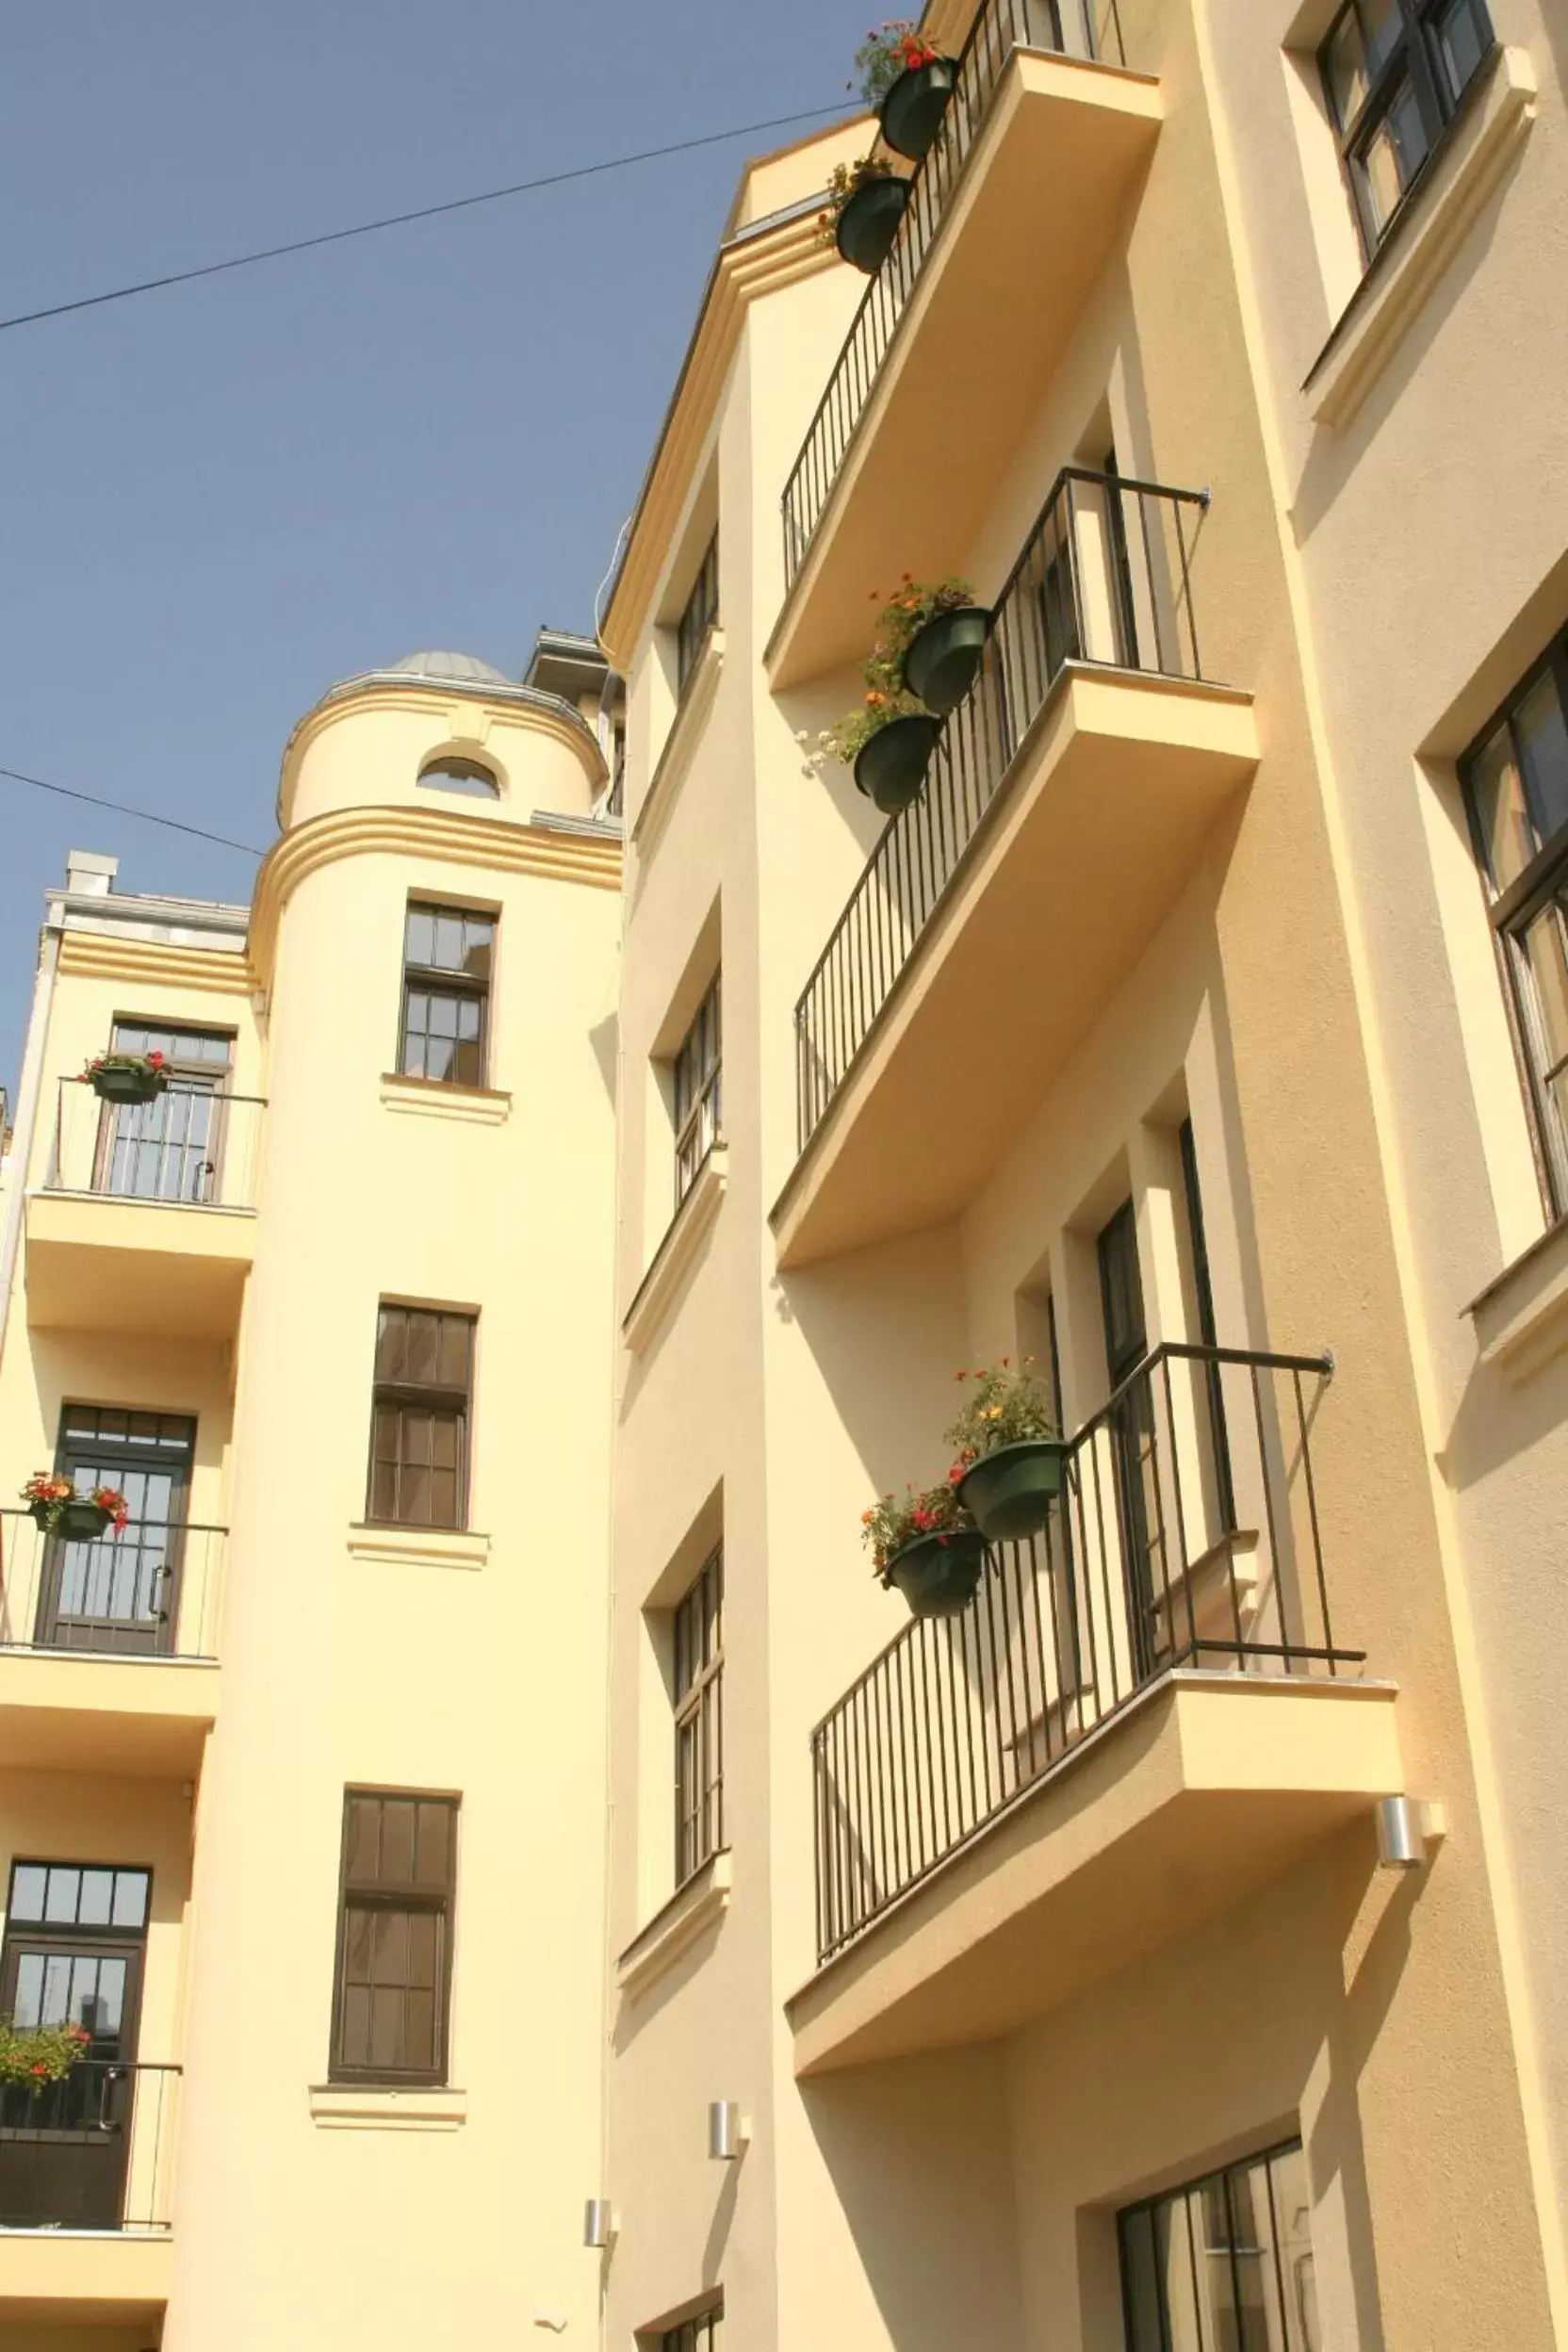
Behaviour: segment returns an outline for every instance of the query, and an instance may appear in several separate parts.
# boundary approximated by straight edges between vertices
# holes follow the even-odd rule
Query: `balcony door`
[[[188,1416],[69,1404],[63,1410],[56,1465],[85,1494],[103,1485],[123,1492],[129,1507],[128,1525],[117,1535],[109,1531],[93,1541],[46,1538],[36,1641],[39,1647],[149,1656],[170,1654],[175,1645],[195,1424]]]
[[[1113,1396],[1109,1420],[1128,1631],[1135,1679],[1140,1682],[1157,1671],[1163,1657],[1156,1599],[1161,1590],[1161,1532],[1155,1407],[1151,1378],[1137,1376],[1148,1355],[1147,1327],[1138,1258],[1134,1202],[1130,1199],[1117,1211],[1097,1238],[1108,1381]]]
[[[13,1865],[4,1944],[0,1952],[0,2011],[21,2029],[75,2024],[88,2033],[85,2055],[62,2081],[0,2087],[0,2228],[117,2229],[122,2220],[136,2079],[134,2073],[150,1887],[147,1870],[20,1860]]]
[[[92,1188],[122,1198],[208,1205],[221,1197],[220,1184],[233,1038],[225,1034],[159,1028],[141,1023],[116,1022],[110,1050],[121,1054],[162,1054],[170,1083],[166,1090],[144,1104],[103,1104]]]

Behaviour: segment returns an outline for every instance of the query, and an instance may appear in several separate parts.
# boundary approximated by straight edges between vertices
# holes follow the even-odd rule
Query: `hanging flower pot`
[[[984,1537],[977,1527],[946,1534],[933,1533],[920,1536],[888,1560],[883,1579],[900,1591],[917,1618],[952,1616],[961,1613],[977,1592],[984,1564]]]
[[[915,161],[923,158],[935,139],[954,90],[957,68],[956,59],[932,54],[925,61],[906,68],[890,85],[878,111],[883,139],[896,152]]]
[[[910,805],[919,795],[940,732],[939,722],[928,713],[913,712],[892,718],[872,734],[855,759],[854,773],[857,787],[887,815],[895,815]]]
[[[995,1448],[972,1465],[959,1482],[958,1493],[988,1542],[1015,1541],[1037,1533],[1046,1526],[1051,1506],[1062,1488],[1066,1446],[1060,1440],[1025,1440]]]
[[[970,1384],[964,1408],[946,1434],[958,1452],[950,1478],[963,1505],[989,1542],[1018,1541],[1045,1527],[1053,1502],[1061,1490],[1068,1449],[1054,1425],[1047,1393],[1026,1362],[1015,1371],[1004,1358],[999,1364],[958,1373],[958,1380]]]
[[[875,275],[892,247],[908,201],[908,182],[889,172],[864,176],[845,196],[835,221],[835,244],[841,257],[868,275]]]
[[[980,669],[991,620],[989,611],[972,604],[961,604],[936,611],[913,635],[903,655],[904,686],[936,713],[944,714],[955,708],[970,691]]]
[[[155,1100],[169,1085],[162,1054],[155,1051],[148,1055],[105,1054],[89,1061],[82,1073],[82,1082],[90,1084],[100,1100],[116,1103],[140,1103]]]
[[[885,1494],[862,1517],[862,1530],[881,1582],[900,1589],[916,1617],[957,1614],[968,1605],[978,1586],[984,1563],[984,1541],[951,1481],[923,1492],[908,1488],[902,1498]]]
[[[87,1496],[77,1494],[71,1479],[57,1474],[38,1473],[21,1490],[33,1520],[44,1533],[63,1541],[96,1541],[112,1526],[117,1533],[125,1526],[129,1510],[124,1496],[117,1490],[102,1486]]]

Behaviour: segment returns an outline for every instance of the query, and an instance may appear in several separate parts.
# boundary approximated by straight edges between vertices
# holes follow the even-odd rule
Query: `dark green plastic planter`
[[[50,1505],[36,1502],[29,1507],[36,1525],[64,1541],[93,1541],[101,1537],[110,1521],[110,1513],[89,1497],[79,1497],[64,1503],[55,1527],[50,1530]]]
[[[164,1089],[168,1082],[161,1071],[145,1072],[125,1069],[106,1069],[92,1073],[91,1084],[100,1100],[116,1103],[140,1103],[155,1100]]]
[[[835,232],[838,251],[844,259],[868,275],[874,275],[891,248],[908,201],[908,181],[890,175],[866,181],[848,197],[839,216]]]
[[[969,1604],[978,1588],[984,1562],[984,1539],[979,1529],[964,1529],[949,1533],[922,1535],[887,1560],[884,1580],[897,1587],[917,1618],[958,1615]]]
[[[975,680],[983,658],[992,615],[984,607],[960,606],[937,613],[915,634],[904,655],[903,675],[906,687],[936,713],[946,714],[963,699]]]
[[[924,713],[913,713],[891,719],[867,741],[854,762],[856,786],[886,814],[895,816],[918,797],[940,731],[939,719]]]
[[[904,71],[890,88],[878,111],[882,137],[894,151],[917,162],[924,156],[935,139],[956,85],[956,60],[939,57],[926,65]]]
[[[997,1448],[974,1463],[959,1482],[959,1496],[989,1542],[1016,1541],[1037,1532],[1046,1526],[1051,1505],[1061,1490],[1066,1446],[1062,1440],[1022,1441]]]

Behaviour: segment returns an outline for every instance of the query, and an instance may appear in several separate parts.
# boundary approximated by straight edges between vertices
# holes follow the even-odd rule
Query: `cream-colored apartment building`
[[[334,688],[286,747],[276,843],[249,909],[129,896],[86,854],[50,897],[0,1221],[0,1484],[46,1466],[127,1493],[130,1526],[90,1544],[0,1518],[0,2017],[87,2024],[91,2053],[44,2093],[0,2085],[0,2323],[22,2352],[600,2344],[621,2352],[1421,2352],[1568,2344],[1565,2215],[1568,1416],[1568,29],[1544,0],[935,0],[923,21],[955,88],[879,271],[858,276],[819,233],[828,176],[878,137],[859,117],[746,169],[599,622],[599,644],[544,631],[523,681],[433,653]],[[957,1370],[1033,1354],[1069,1442],[1062,1494],[1039,1535],[994,1547],[962,1613],[918,1620],[869,1573],[859,1520],[877,1494],[941,1478]],[[888,820],[805,748],[853,701],[876,608],[902,576],[964,575],[991,616],[984,657],[908,808]],[[76,1075],[93,1054],[157,1046],[172,1074],[152,1104],[105,1105]]]

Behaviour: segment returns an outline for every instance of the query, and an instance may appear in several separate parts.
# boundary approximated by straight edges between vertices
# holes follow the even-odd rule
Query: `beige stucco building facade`
[[[12,1464],[122,1485],[132,1525],[90,1544],[1,1522],[0,1811],[8,1894],[0,2014],[86,2015],[95,2049],[58,2087],[0,2090],[0,2319],[26,2352],[581,2342],[662,2352],[887,2346],[890,2352],[1407,2352],[1565,2341],[1564,1640],[1554,1592],[1568,1524],[1568,482],[1565,36],[1543,0],[936,0],[922,23],[956,84],[886,259],[867,283],[823,242],[824,188],[877,136],[860,117],[747,168],[593,645],[546,632],[523,683],[437,655],[335,688],[286,746],[274,847],[249,910],[126,897],[90,857],[52,897],[4,1187],[0,1442]],[[859,1520],[878,1494],[941,1479],[957,1371],[1033,1355],[1066,1438],[1060,1494],[1031,1536],[992,1544],[964,1609],[918,1620],[868,1572]],[[988,633],[911,802],[886,818],[813,743],[854,698],[876,609],[903,576],[967,579]],[[74,1075],[90,1054],[160,1041],[173,1076],[151,1105],[101,1105]]]

